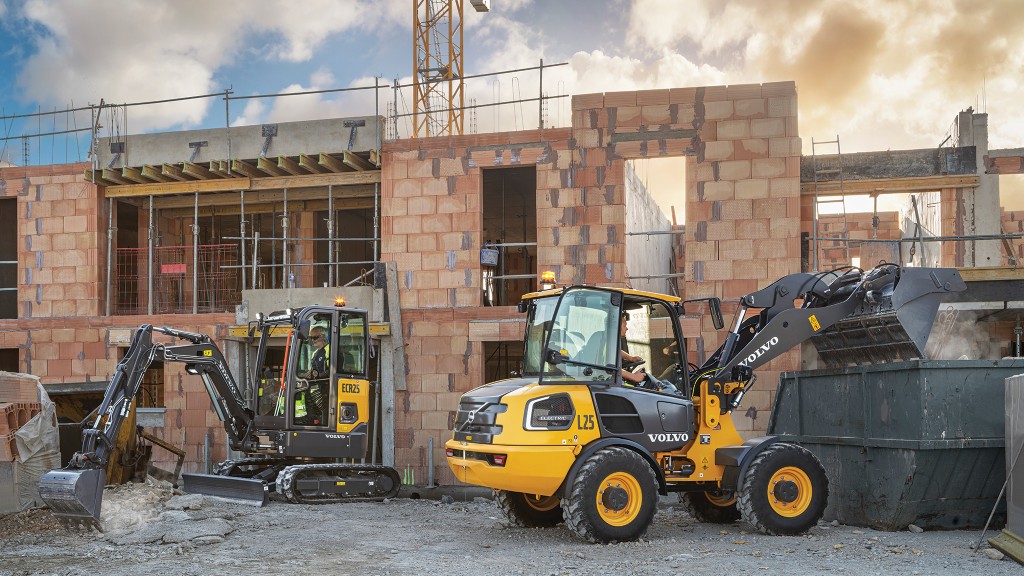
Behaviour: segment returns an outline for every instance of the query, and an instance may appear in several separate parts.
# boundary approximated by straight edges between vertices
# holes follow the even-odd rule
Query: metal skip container
[[[808,448],[821,460],[830,481],[830,496],[824,519],[884,530],[900,530],[913,523],[923,528],[982,528],[1005,480],[1004,447],[1004,379],[1024,371],[1024,360],[1009,360],[913,361],[878,365],[783,373],[767,431]]]

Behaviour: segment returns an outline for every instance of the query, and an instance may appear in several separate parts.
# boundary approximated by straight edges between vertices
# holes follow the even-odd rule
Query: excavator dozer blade
[[[102,500],[106,477],[105,469],[90,469],[76,470],[56,469],[48,472],[40,479],[39,492],[42,499],[50,508],[54,515],[61,519],[99,522]]]
[[[184,473],[182,477],[183,485],[182,490],[187,493],[199,494],[224,498],[234,501],[257,506],[265,506],[269,501],[269,488],[267,484],[260,480],[219,475]]]
[[[880,291],[871,302],[867,300],[852,313],[811,339],[826,367],[889,363],[926,358],[925,349],[939,306],[945,294],[965,290],[966,284],[956,269],[924,268],[902,268],[899,281],[893,289]]]

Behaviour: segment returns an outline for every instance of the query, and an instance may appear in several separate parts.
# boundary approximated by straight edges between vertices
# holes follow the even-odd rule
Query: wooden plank
[[[232,178],[230,179],[223,179],[145,184],[109,186],[105,192],[105,197],[132,197],[154,195],[154,196],[174,194],[201,193],[244,190],[250,187],[250,178]]]
[[[122,177],[130,182],[139,183],[152,183],[149,179],[145,178],[139,169],[128,166],[122,167]]]
[[[173,180],[178,181],[186,181],[187,179],[180,168],[174,165],[166,163],[162,165],[162,174],[167,177]]]
[[[345,164],[341,161],[326,153],[321,153],[319,156],[319,164],[323,166],[332,172],[340,173],[353,171],[353,169]]]
[[[845,180],[842,193],[838,188],[838,182],[828,182],[824,184],[835,185],[820,193],[824,196],[859,195],[885,193],[896,193],[914,191],[940,190],[944,188],[963,188],[978,187],[979,177],[975,175],[959,175],[957,176],[936,176],[904,178],[853,180]],[[814,182],[801,182],[801,195],[814,195]]]
[[[380,171],[367,171],[365,172],[352,172],[341,174],[322,174],[254,179],[252,183],[253,190],[259,190],[289,188],[295,188],[332,185],[341,186],[356,184],[368,184],[379,183],[381,179]]]
[[[103,168],[101,172],[103,179],[116,184],[125,185],[133,183],[126,179],[121,176],[119,171],[113,169]]]
[[[343,154],[343,163],[356,170],[370,170],[374,168],[371,164],[362,158],[347,150],[342,152]]]
[[[182,171],[185,175],[202,180],[218,178],[219,176],[215,174],[208,169],[195,163],[184,161]]]
[[[143,176],[154,182],[166,182],[171,181],[171,178],[163,175],[160,168],[152,165],[146,165],[142,167],[141,172]]]
[[[95,172],[91,169],[85,169],[84,174],[84,178],[86,182],[94,183],[98,186],[110,186],[115,184],[115,183],[104,180],[101,172]]]
[[[294,175],[304,175],[308,173],[305,170],[301,169],[297,162],[286,156],[278,156],[278,167],[287,174]]]
[[[251,178],[264,177],[263,173],[246,161],[240,160],[232,160],[232,172]]]
[[[258,169],[272,176],[284,176],[287,174],[282,170],[273,162],[263,157],[257,158],[257,165]]]
[[[211,160],[209,163],[209,170],[213,173],[219,176],[226,177],[230,177],[228,169],[227,162],[223,160]]]
[[[1024,268],[996,267],[974,267],[970,268],[957,268],[965,282],[986,281],[1024,280]]]
[[[299,154],[299,165],[310,173],[323,173],[328,171],[326,169],[318,164],[316,159],[306,154]]]
[[[369,159],[370,163],[376,167],[380,167],[380,156],[379,151],[375,149],[371,149],[369,152]]]

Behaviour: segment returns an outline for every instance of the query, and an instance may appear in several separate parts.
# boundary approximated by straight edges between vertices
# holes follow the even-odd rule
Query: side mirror
[[[305,341],[309,338],[309,334],[311,325],[311,321],[309,319],[305,319],[300,322],[297,328],[297,332],[296,333],[300,341]]]
[[[528,312],[529,308],[529,302],[526,300],[521,300],[517,305],[517,311],[520,313],[524,313]]]
[[[713,324],[716,330],[721,330],[724,326],[724,321],[721,309],[721,302],[719,298],[715,297],[709,299],[709,306]]]

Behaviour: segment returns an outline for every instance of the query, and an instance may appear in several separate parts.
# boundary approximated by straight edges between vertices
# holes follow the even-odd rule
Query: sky
[[[1024,2],[1015,0],[492,0],[489,13],[478,13],[465,1],[464,74],[471,75],[563,63],[544,70],[543,91],[549,96],[611,91],[793,80],[797,83],[800,128],[805,153],[811,152],[811,138],[827,141],[839,135],[844,152],[938,147],[958,112],[969,107],[989,114],[990,148],[1024,147]],[[131,103],[211,94],[230,89],[235,97],[366,86],[411,82],[413,1],[395,0],[0,0],[0,137],[0,158],[21,164],[26,152],[22,135],[86,129],[92,121],[88,111],[24,118],[14,116],[99,103]],[[217,97],[119,109],[100,118],[103,135],[216,127],[265,123],[385,113],[395,94],[387,88],[323,94],[230,101]],[[540,76],[532,70],[465,81],[468,104],[538,96]],[[536,101],[481,109],[466,118],[467,131],[534,129],[540,115]],[[29,163],[77,161],[87,155],[88,132],[29,139]],[[548,99],[545,125],[566,126],[570,121],[569,98]],[[399,113],[411,112],[411,93],[404,89],[397,99]],[[409,119],[402,117],[398,132],[409,135]]]

